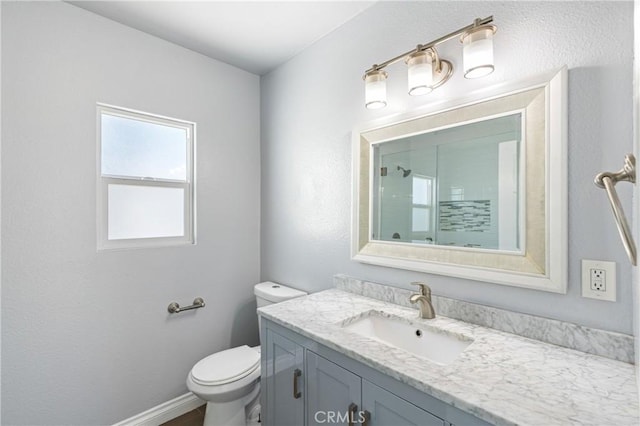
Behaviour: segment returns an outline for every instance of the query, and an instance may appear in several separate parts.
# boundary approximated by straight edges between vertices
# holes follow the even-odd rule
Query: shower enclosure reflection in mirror
[[[352,258],[361,262],[561,293],[566,293],[567,269],[567,71],[566,67],[551,74],[483,89],[463,99],[438,104],[408,115],[389,117],[359,126],[353,133],[353,189]]]

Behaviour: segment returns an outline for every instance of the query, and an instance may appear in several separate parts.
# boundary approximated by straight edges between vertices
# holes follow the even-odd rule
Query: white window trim
[[[196,123],[106,104],[98,103],[96,110],[96,138],[97,142],[96,165],[97,187],[97,251],[107,250],[130,249],[187,245],[196,244],[196,196],[195,168],[196,162]],[[176,180],[122,176],[102,175],[102,140],[101,119],[103,113],[120,117],[173,127],[185,129],[187,134],[187,156],[186,181]],[[108,240],[108,184],[115,184],[180,188],[184,188],[184,213],[185,223],[184,236],[178,237],[161,237]]]

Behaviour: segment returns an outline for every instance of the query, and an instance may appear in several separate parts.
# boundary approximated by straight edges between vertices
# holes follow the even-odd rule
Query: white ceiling
[[[69,1],[69,3],[134,28],[259,75],[265,74],[291,58],[373,4],[375,1],[150,1]]]

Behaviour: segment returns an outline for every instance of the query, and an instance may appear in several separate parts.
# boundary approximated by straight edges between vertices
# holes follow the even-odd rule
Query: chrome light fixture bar
[[[408,94],[413,95],[424,95],[447,82],[453,73],[453,65],[450,61],[440,58],[436,49],[437,45],[459,36],[463,47],[463,65],[465,78],[474,78],[486,76],[494,71],[493,58],[493,36],[498,28],[493,25],[489,25],[493,20],[493,15],[482,19],[478,18],[471,24],[425,44],[418,44],[416,48],[376,65],[365,71],[363,78],[365,82],[365,106],[369,109],[383,108],[387,105],[386,94],[386,81],[389,74],[382,69],[403,59],[407,65],[408,79]]]

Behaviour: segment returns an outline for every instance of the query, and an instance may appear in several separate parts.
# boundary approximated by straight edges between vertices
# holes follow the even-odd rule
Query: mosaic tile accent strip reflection
[[[487,232],[490,230],[491,218],[491,200],[467,200],[463,201],[441,201],[439,204],[439,225],[441,231],[462,232]]]

